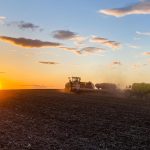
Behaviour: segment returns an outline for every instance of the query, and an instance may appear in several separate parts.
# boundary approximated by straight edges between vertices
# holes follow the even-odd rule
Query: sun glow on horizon
[[[0,90],[2,90],[2,85],[0,81]]]

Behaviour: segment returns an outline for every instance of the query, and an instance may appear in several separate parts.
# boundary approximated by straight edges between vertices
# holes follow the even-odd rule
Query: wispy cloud
[[[150,52],[144,52],[143,55],[150,56]]]
[[[104,15],[109,15],[117,17],[122,17],[127,15],[144,14],[150,14],[150,2],[148,1],[141,1],[135,4],[130,5],[125,7],[120,8],[108,9],[104,9],[99,11],[99,13],[106,14]]]
[[[87,47],[83,48],[80,50],[75,52],[78,54],[90,53],[89,54],[100,52],[104,52],[105,50],[106,49],[95,47]]]
[[[150,32],[142,32],[136,31],[136,34],[139,35],[146,36],[150,36]]]
[[[126,44],[126,46],[130,47],[128,48],[139,49],[140,47],[140,46],[132,44]]]
[[[70,47],[60,46],[59,48],[64,50],[74,52],[79,51],[77,50],[79,49]]]
[[[141,64],[133,64],[131,67],[134,69],[138,69],[141,68]]]
[[[103,45],[111,48],[116,49],[121,47],[121,43],[114,41],[109,40],[105,38],[101,37],[91,36],[93,37],[89,40],[92,42],[103,44]]]
[[[114,61],[113,60],[112,65],[121,65],[123,64],[119,61]]]
[[[0,40],[4,42],[5,42],[18,46],[28,48],[34,48],[49,47],[58,47],[62,45],[59,43],[44,41],[39,40],[35,39],[36,40],[24,38],[17,38],[5,36],[0,36]]]
[[[60,63],[49,61],[39,61],[39,63],[49,65],[55,65]]]
[[[136,63],[131,66],[133,69],[140,69],[140,68],[148,66],[148,64],[146,63],[142,64],[144,63]]]
[[[83,37],[83,36],[78,35],[72,39],[75,43],[76,44],[82,44],[86,41],[87,37]]]
[[[5,20],[6,18],[7,17],[1,16],[0,15],[0,20]]]
[[[76,48],[66,47],[62,46],[64,47],[58,47],[61,49],[72,52],[79,55],[86,54],[90,54],[100,52],[105,52],[105,49],[96,47],[85,47],[80,49]]]
[[[0,23],[4,23],[4,22],[6,19],[6,17],[2,16],[0,16]]]
[[[30,22],[20,21],[13,21],[15,22],[11,22],[7,23],[7,26],[16,26],[20,29],[24,30],[29,29],[33,31],[36,30],[42,31],[43,29],[41,27]]]
[[[35,30],[37,29],[41,31],[44,30],[40,28],[40,26],[34,24],[29,22],[20,21],[18,24],[18,27],[21,29],[28,29]]]
[[[0,72],[0,74],[5,74],[7,72]]]
[[[107,67],[111,69],[117,69],[117,68],[122,66],[123,64],[120,62],[122,61],[116,60],[112,61],[111,63],[107,64]]]
[[[48,86],[44,85],[32,84],[34,85],[30,84],[28,85],[21,85],[19,86],[26,87],[34,89],[45,89],[50,88]]]

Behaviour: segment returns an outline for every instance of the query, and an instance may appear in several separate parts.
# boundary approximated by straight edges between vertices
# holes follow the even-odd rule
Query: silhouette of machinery
[[[69,80],[70,81],[65,84],[65,90],[69,92],[76,92],[85,91],[89,91],[94,90],[94,84],[93,83],[89,81],[90,82],[81,82],[81,78],[79,77],[70,77],[68,78]]]

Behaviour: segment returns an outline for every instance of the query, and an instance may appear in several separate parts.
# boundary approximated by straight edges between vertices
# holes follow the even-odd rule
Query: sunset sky
[[[19,88],[23,89],[28,88],[63,88],[68,79],[69,76],[80,76],[83,81],[91,81],[94,83],[109,82],[116,83],[124,86],[136,82],[150,82],[150,0],[1,0],[0,11],[0,89],[14,89]]]

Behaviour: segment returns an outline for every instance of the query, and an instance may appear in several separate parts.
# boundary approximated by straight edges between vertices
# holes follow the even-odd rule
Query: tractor
[[[69,77],[68,80],[69,78],[69,82],[65,84],[65,91],[70,92],[80,92],[89,91],[93,91],[94,89],[94,84],[93,83],[89,81],[90,82],[81,82],[81,78],[79,77]]]

